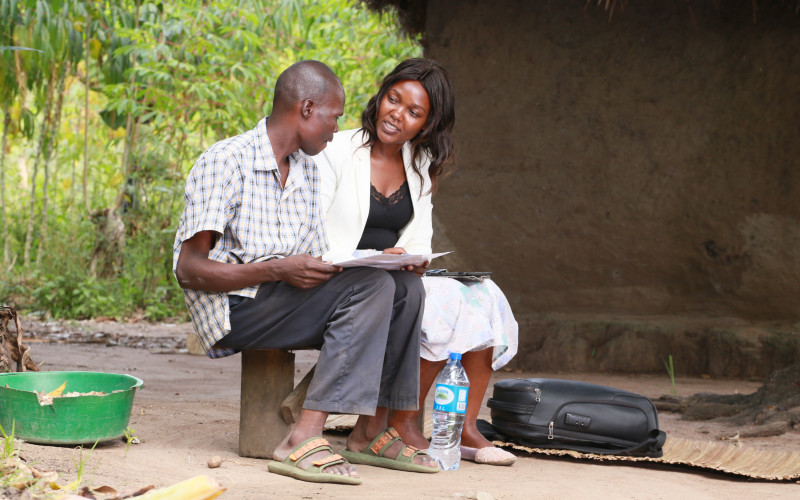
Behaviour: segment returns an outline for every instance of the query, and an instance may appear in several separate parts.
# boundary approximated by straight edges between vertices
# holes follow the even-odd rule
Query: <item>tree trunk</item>
[[[37,255],[36,262],[37,268],[41,264],[43,256],[46,251],[48,240],[48,213],[49,193],[48,188],[49,184],[50,170],[49,168],[52,158],[57,151],[57,146],[65,89],[65,78],[67,70],[67,63],[61,63],[58,81],[58,96],[46,149],[44,159],[44,172],[43,189],[42,212],[42,220],[40,232],[40,245]]]
[[[76,196],[76,165],[77,161],[70,161],[70,190],[67,202],[64,212],[71,213],[74,207]],[[76,138],[80,137],[82,128],[82,117],[79,109],[76,115],[76,119],[73,124],[74,128],[74,137]]]
[[[9,236],[6,212],[6,204],[5,193],[6,189],[5,176],[5,154],[7,143],[7,139],[8,129],[11,119],[9,111],[9,104],[7,103],[4,108],[4,120],[2,136],[2,142],[0,145],[0,212],[2,212],[0,222],[2,223],[3,255],[3,269],[8,264],[9,258],[9,247],[8,238]]]
[[[89,156],[88,143],[89,111],[89,94],[90,90],[89,71],[91,58],[90,49],[91,21],[88,8],[89,0],[86,3],[87,11],[85,41],[85,81],[84,116],[84,155],[82,181],[82,189],[85,213],[90,214],[90,206],[87,187],[88,181],[88,154]]]
[[[49,127],[54,89],[53,83],[55,75],[55,68],[51,70],[47,83],[44,114],[35,158],[33,171],[31,179],[31,190],[29,211],[23,257],[24,266],[27,268],[30,264],[30,253],[33,239],[36,197],[36,179],[38,172],[39,162],[43,154],[45,144],[45,140],[49,132]]]
[[[114,207],[114,210],[119,210],[123,203],[128,185],[127,181],[130,173],[130,158],[131,150],[134,145],[134,140],[138,123],[138,119],[134,118],[134,110],[132,104],[128,110],[126,122],[126,126],[124,150],[121,169],[123,181],[119,189]],[[130,99],[131,103],[136,101],[137,88],[135,68],[136,62],[135,54],[131,56]],[[135,12],[134,15],[135,29],[138,30],[139,26],[139,0],[136,0]]]

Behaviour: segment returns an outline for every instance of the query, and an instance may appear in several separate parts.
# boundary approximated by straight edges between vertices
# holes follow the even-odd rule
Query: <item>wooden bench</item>
[[[239,438],[239,455],[243,457],[260,458],[272,458],[272,452],[288,433],[290,426],[296,422],[302,407],[315,367],[310,370],[298,384],[294,387],[295,353],[288,351],[275,349],[242,351]],[[423,408],[419,416],[420,429],[424,430],[425,412]]]
[[[239,455],[244,457],[263,458],[272,458],[272,452],[288,433],[290,425],[295,423],[301,409],[314,369],[312,368],[295,389],[294,383],[295,353],[283,350],[271,349],[269,350],[250,350],[242,352],[239,438]]]

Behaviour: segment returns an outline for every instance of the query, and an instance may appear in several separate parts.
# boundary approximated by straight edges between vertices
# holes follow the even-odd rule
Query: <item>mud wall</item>
[[[684,2],[628,2],[609,19],[609,12],[581,0],[559,2],[444,0],[428,3],[425,30],[426,55],[447,66],[456,89],[458,168],[435,196],[435,251],[456,250],[436,266],[492,271],[519,316],[551,312],[647,315],[700,315],[791,320],[800,318],[800,29],[800,17],[784,7],[763,5],[754,24],[752,2],[691,2],[691,11]]]

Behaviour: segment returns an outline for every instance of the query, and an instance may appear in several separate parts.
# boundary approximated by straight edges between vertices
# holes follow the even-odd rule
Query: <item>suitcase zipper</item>
[[[548,439],[550,440],[554,439],[554,422],[552,421],[550,421],[548,428]]]

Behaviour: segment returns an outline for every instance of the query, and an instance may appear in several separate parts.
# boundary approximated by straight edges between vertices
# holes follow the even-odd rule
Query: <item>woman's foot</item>
[[[493,443],[481,434],[477,427],[477,420],[466,419],[462,429],[461,442],[462,446],[477,449],[485,448],[494,446]]]
[[[482,464],[505,466],[512,465],[516,460],[516,456],[509,452],[493,446],[476,449],[471,447],[461,446],[462,459],[471,461]]]
[[[477,420],[470,421],[465,421],[462,431],[461,448],[462,459],[484,464],[499,465],[510,465],[514,463],[517,458],[512,454],[497,447],[482,435],[477,428]]]

